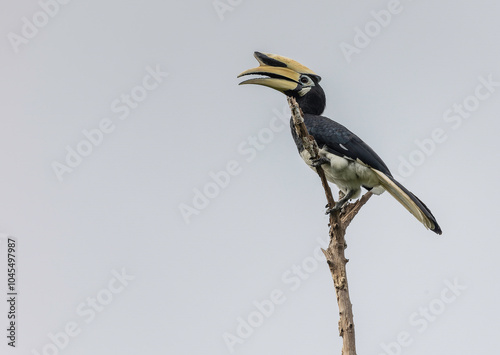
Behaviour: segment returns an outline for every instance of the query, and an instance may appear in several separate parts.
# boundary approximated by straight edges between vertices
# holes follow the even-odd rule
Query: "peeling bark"
[[[346,264],[349,260],[345,258],[345,250],[347,246],[345,240],[345,234],[347,228],[360,209],[368,200],[372,196],[372,192],[368,192],[354,203],[349,203],[344,206],[342,210],[332,211],[330,214],[329,227],[330,242],[327,250],[322,249],[327,261],[334,283],[339,310],[340,319],[338,323],[339,329],[339,334],[343,339],[342,355],[356,355],[355,340],[355,333],[352,308],[352,304],[350,300],[347,276],[346,271]],[[318,146],[314,139],[308,132],[303,119],[303,114],[299,106],[294,98],[289,97],[288,102],[292,113],[292,117],[295,129],[298,136],[302,141],[304,147],[309,153],[312,160],[320,158]],[[335,206],[335,201],[323,170],[320,165],[316,170],[321,180],[328,204],[330,210]]]

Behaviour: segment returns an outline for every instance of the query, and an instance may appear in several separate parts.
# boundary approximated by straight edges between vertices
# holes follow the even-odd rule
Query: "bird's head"
[[[319,84],[321,77],[305,66],[291,59],[279,55],[256,52],[253,54],[261,66],[247,70],[241,73],[238,77],[249,75],[260,75],[261,77],[250,79],[242,82],[239,84],[256,84],[270,87],[296,99],[303,112],[313,114],[320,115],[324,110],[326,103],[325,93]]]

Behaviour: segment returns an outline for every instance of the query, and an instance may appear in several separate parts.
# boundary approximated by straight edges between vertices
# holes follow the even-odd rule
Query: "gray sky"
[[[283,55],[295,59],[320,74],[327,97],[326,115],[345,125],[370,145],[407,187],[430,207],[444,231],[440,237],[427,230],[387,193],[371,199],[347,230],[348,273],[359,354],[493,354],[498,330],[498,269],[497,192],[500,91],[499,3],[491,1],[373,1],[369,4],[349,1],[248,1],[236,0],[173,2],[149,1],[69,1],[41,0],[7,4],[1,12],[1,92],[3,99],[0,138],[1,183],[0,232],[16,238],[17,285],[16,352],[27,354],[323,354],[340,353],[337,306],[330,273],[317,248],[327,246],[327,218],[324,214],[325,199],[318,176],[301,162],[289,131],[285,96],[275,91],[257,86],[238,87],[237,74],[258,64],[252,56],[255,50]],[[6,264],[7,238],[0,236],[0,263]],[[7,302],[2,302],[1,328],[8,328]],[[7,274],[1,266],[2,298],[7,298]],[[4,336],[0,348],[14,353]]]

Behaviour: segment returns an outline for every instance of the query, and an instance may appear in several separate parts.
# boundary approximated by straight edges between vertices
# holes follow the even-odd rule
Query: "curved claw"
[[[327,215],[339,210],[340,210],[344,207],[345,203],[345,201],[338,201],[333,208],[328,208],[328,204],[327,207],[326,205],[327,209],[325,214]]]
[[[321,166],[323,164],[328,163],[329,165],[330,161],[328,158],[325,157],[321,157],[316,159],[311,159],[311,165],[316,168],[317,167]]]
[[[353,196],[354,192],[353,190],[349,190],[339,201],[337,201],[334,207],[330,209],[328,209],[328,204],[327,206],[327,210],[326,214],[329,214],[335,211],[340,210],[344,207],[344,206],[350,199]]]

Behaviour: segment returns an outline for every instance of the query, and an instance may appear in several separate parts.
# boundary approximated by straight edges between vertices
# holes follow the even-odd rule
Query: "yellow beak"
[[[240,83],[240,85],[245,84],[255,84],[267,86],[280,91],[283,92],[290,90],[293,90],[297,87],[300,74],[291,70],[287,68],[269,66],[265,65],[258,66],[260,67],[247,70],[242,73],[237,77],[253,74],[270,76],[267,78],[256,78],[247,80]]]
[[[254,84],[267,86],[279,91],[284,92],[296,89],[299,84],[299,81],[301,74],[307,74],[316,75],[314,72],[301,64],[291,59],[282,56],[271,54],[256,52],[253,54],[260,64],[260,66],[255,68],[244,71],[238,77],[255,74],[258,75],[269,76],[266,78],[256,78],[247,80],[240,83],[240,85],[245,84]]]

